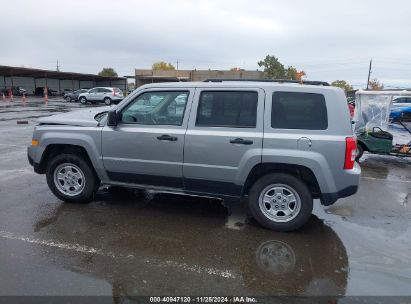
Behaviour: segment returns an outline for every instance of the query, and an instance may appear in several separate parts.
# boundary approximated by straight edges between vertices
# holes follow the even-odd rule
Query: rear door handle
[[[177,139],[179,138],[168,135],[160,135],[162,136],[158,136],[157,139],[160,140],[175,141],[179,140]]]
[[[245,140],[241,138],[238,138],[230,140],[230,143],[235,144],[251,145],[253,144],[253,141],[251,140]]]

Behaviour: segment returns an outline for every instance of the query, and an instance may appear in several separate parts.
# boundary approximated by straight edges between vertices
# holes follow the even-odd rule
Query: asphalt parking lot
[[[79,104],[50,99],[47,105],[40,99],[29,99],[25,105],[21,100],[0,103],[0,295],[93,295],[124,296],[147,295],[209,295],[211,290],[214,295],[382,295],[411,296],[411,159],[366,155],[361,164],[363,170],[359,192],[354,196],[338,201],[335,205],[325,208],[316,201],[314,214],[308,224],[299,231],[292,233],[277,233],[264,229],[246,218],[244,210],[238,206],[227,210],[216,200],[164,195],[143,195],[133,192],[113,192],[101,190],[94,202],[87,205],[61,203],[48,189],[44,175],[35,174],[27,161],[26,148],[30,141],[36,118],[84,107]],[[27,119],[28,124],[17,124]]]

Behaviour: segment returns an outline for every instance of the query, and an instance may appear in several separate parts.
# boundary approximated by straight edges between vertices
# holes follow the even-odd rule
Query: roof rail
[[[222,82],[226,81],[230,82],[235,81],[258,82],[266,82],[287,83],[292,83],[303,84],[314,85],[329,86],[331,85],[327,82],[321,81],[309,81],[305,80],[301,81],[296,80],[280,79],[231,79],[216,78],[212,78],[204,80],[204,82]]]

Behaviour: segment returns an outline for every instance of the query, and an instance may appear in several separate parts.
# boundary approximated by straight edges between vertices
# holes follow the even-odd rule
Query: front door
[[[102,150],[104,167],[111,181],[124,183],[157,186],[183,189],[182,170],[184,139],[187,127],[189,113],[191,105],[191,101],[194,91],[193,89],[172,90],[160,89],[152,89],[144,91],[123,107],[118,112],[120,122],[116,127],[104,126],[102,134]]]
[[[248,173],[253,167],[261,162],[263,129],[264,90],[256,88],[245,89],[229,88],[222,89],[210,88],[203,88],[196,91],[185,141],[183,170],[185,190],[188,192],[217,193],[230,196],[239,196]]]
[[[87,99],[90,101],[95,101],[97,98],[98,88],[95,88],[91,89],[88,93]]]

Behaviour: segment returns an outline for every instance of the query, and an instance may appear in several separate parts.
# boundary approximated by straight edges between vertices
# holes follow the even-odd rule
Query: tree
[[[98,73],[99,76],[112,77],[118,77],[118,75],[113,68],[103,68],[101,72]]]
[[[344,90],[346,93],[353,90],[353,87],[348,83],[344,80],[336,80],[331,83],[332,86],[338,87]]]
[[[283,64],[280,63],[278,59],[274,56],[267,55],[264,60],[258,62],[258,66],[260,67],[264,67],[264,72],[268,78],[277,79],[284,79],[286,76],[286,72]]]
[[[306,73],[303,71],[298,71],[295,67],[291,66],[290,66],[286,69],[285,74],[286,79],[295,80],[301,81],[303,76],[306,76]]]
[[[282,63],[274,56],[267,55],[264,60],[260,61],[257,63],[260,67],[264,67],[264,72],[268,78],[277,79],[301,80],[303,76],[306,76],[306,73],[303,71],[298,71],[294,66],[290,66],[286,69]]]
[[[381,84],[380,81],[376,78],[369,80],[369,89],[372,90],[383,90],[384,86],[382,82]]]
[[[157,62],[152,65],[152,69],[155,70],[175,70],[175,68],[171,63],[167,63],[163,61],[159,61],[161,62]]]

